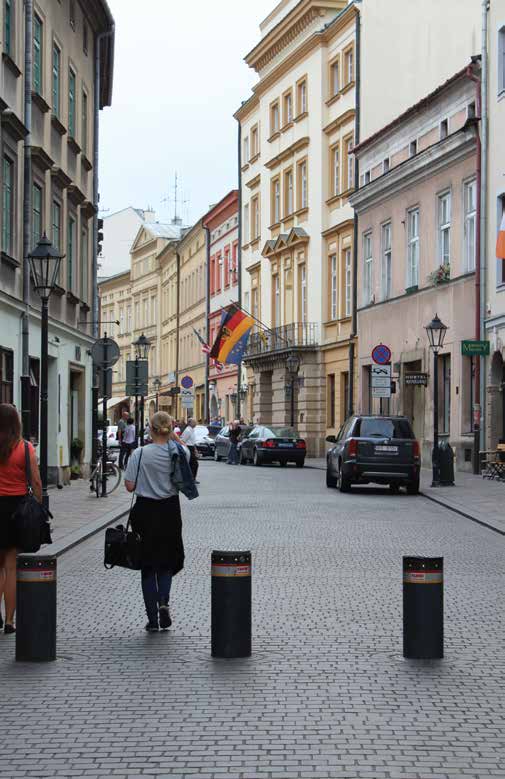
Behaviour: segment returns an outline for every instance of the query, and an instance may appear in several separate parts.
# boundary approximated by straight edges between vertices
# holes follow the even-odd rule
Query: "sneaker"
[[[165,630],[169,628],[172,624],[170,612],[169,605],[168,603],[159,607],[159,624],[161,630]]]
[[[15,627],[11,624],[5,623],[4,630],[4,634],[8,635],[9,634],[14,634],[16,631]]]
[[[158,632],[159,628],[158,623],[149,621],[146,625],[145,628],[146,631],[151,633],[156,632]]]

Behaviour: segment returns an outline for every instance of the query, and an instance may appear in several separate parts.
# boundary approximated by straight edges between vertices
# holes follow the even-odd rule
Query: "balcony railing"
[[[293,348],[314,347],[318,345],[319,341],[319,330],[318,323],[293,323],[268,330],[264,330],[252,333],[249,340],[247,351],[245,357],[251,357],[278,351],[288,350]]]

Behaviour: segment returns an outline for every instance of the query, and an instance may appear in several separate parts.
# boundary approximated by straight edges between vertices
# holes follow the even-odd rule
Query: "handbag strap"
[[[126,528],[127,532],[131,522],[131,514],[133,507],[135,499],[135,492],[137,485],[141,464],[143,453],[143,449],[141,447],[139,460],[136,474],[134,486],[130,508]]]
[[[24,439],[25,464],[25,472],[27,484],[27,495],[33,495],[32,482],[32,478],[30,458],[30,454],[28,442]]]

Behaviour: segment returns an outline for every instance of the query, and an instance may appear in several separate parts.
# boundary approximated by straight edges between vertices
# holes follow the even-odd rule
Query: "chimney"
[[[155,222],[156,220],[156,214],[152,206],[148,206],[144,211],[144,220],[147,222]]]

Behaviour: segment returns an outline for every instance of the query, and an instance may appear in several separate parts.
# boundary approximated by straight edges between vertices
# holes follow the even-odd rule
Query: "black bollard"
[[[231,658],[247,657],[251,655],[251,553],[235,551],[213,551],[211,559],[211,574],[212,578],[211,595],[211,637],[212,657]]]
[[[405,658],[416,659],[442,659],[444,654],[443,621],[443,558],[403,557],[403,654]]]
[[[51,555],[43,556],[23,554],[17,558],[17,581],[16,660],[23,662],[44,662],[56,660],[56,616],[57,562],[56,557]]]

